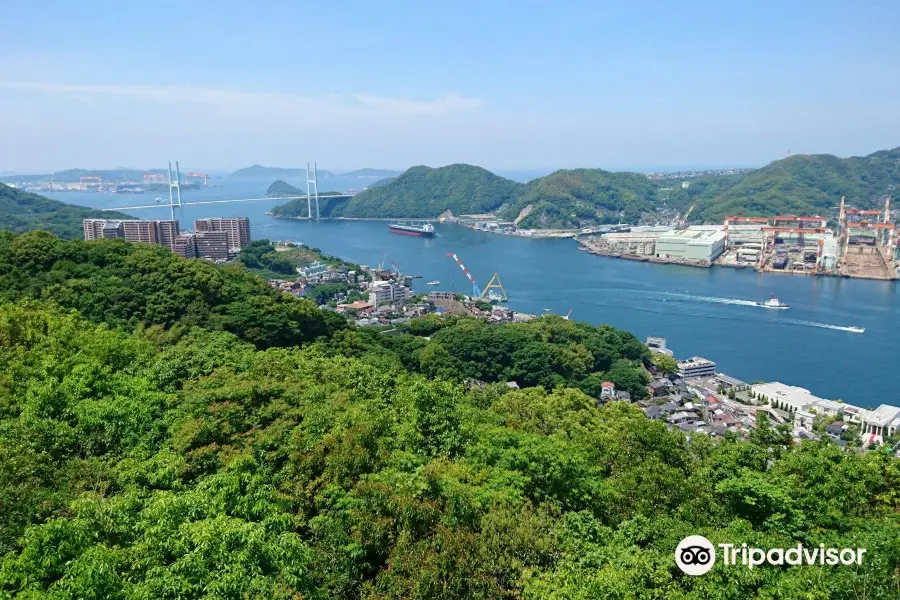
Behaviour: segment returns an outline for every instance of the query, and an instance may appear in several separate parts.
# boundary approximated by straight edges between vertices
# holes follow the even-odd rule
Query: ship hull
[[[430,232],[411,230],[403,229],[394,227],[390,227],[389,230],[393,233],[418,237],[434,237],[434,232]]]

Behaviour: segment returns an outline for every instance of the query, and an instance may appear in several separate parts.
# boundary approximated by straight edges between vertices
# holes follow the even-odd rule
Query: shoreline
[[[647,256],[610,252],[597,251],[579,242],[578,250],[596,256],[657,264],[669,264],[687,267],[709,269],[713,267],[718,267],[739,270],[751,270],[758,273],[813,277],[827,277],[839,279],[852,279],[874,281],[898,281],[897,277],[874,276],[808,271],[802,271],[791,269],[774,269],[769,267],[759,268],[749,264],[720,263],[715,261],[711,263],[689,261],[682,259],[665,259],[652,256]]]
[[[333,221],[337,222],[344,221],[397,222],[395,221],[437,223],[458,226],[483,233],[499,235],[509,237],[532,239],[566,239],[570,238],[577,239],[578,232],[571,230],[538,230],[534,229],[526,230],[529,234],[510,234],[473,227],[464,224],[457,221],[442,221],[438,218],[389,218],[367,217],[325,217],[317,220],[324,221]],[[297,217],[276,215],[267,210],[264,214],[273,218],[287,220],[309,221],[310,217]]]

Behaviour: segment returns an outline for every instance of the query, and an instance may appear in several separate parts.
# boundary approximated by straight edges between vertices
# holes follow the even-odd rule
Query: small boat
[[[162,196],[157,196],[154,200],[155,203],[161,203],[166,199]]]
[[[435,286],[440,285],[440,281],[436,280],[434,280],[426,283],[426,285],[433,286]]]
[[[552,309],[548,308],[543,308],[542,311],[545,312],[551,312]]]
[[[492,303],[498,303],[506,301],[508,299],[505,295],[495,291],[496,290],[490,290],[487,295],[487,299]]]
[[[763,302],[757,302],[758,306],[769,309],[788,309],[789,305],[783,303],[779,300],[778,300],[773,293],[770,298]]]
[[[865,332],[865,328],[863,327],[851,326],[846,328],[849,332],[857,333],[861,334]]]

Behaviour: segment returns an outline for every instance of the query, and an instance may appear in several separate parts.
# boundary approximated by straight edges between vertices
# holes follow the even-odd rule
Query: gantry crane
[[[487,300],[493,302],[504,302],[508,300],[508,297],[501,283],[498,272],[494,274],[488,284],[484,289],[482,293],[479,297],[480,300]]]

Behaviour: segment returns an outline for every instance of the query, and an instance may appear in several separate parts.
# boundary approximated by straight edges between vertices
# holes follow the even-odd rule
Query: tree
[[[677,361],[672,357],[662,353],[653,353],[651,358],[652,362],[659,371],[667,375],[671,375],[677,373],[678,367]]]

